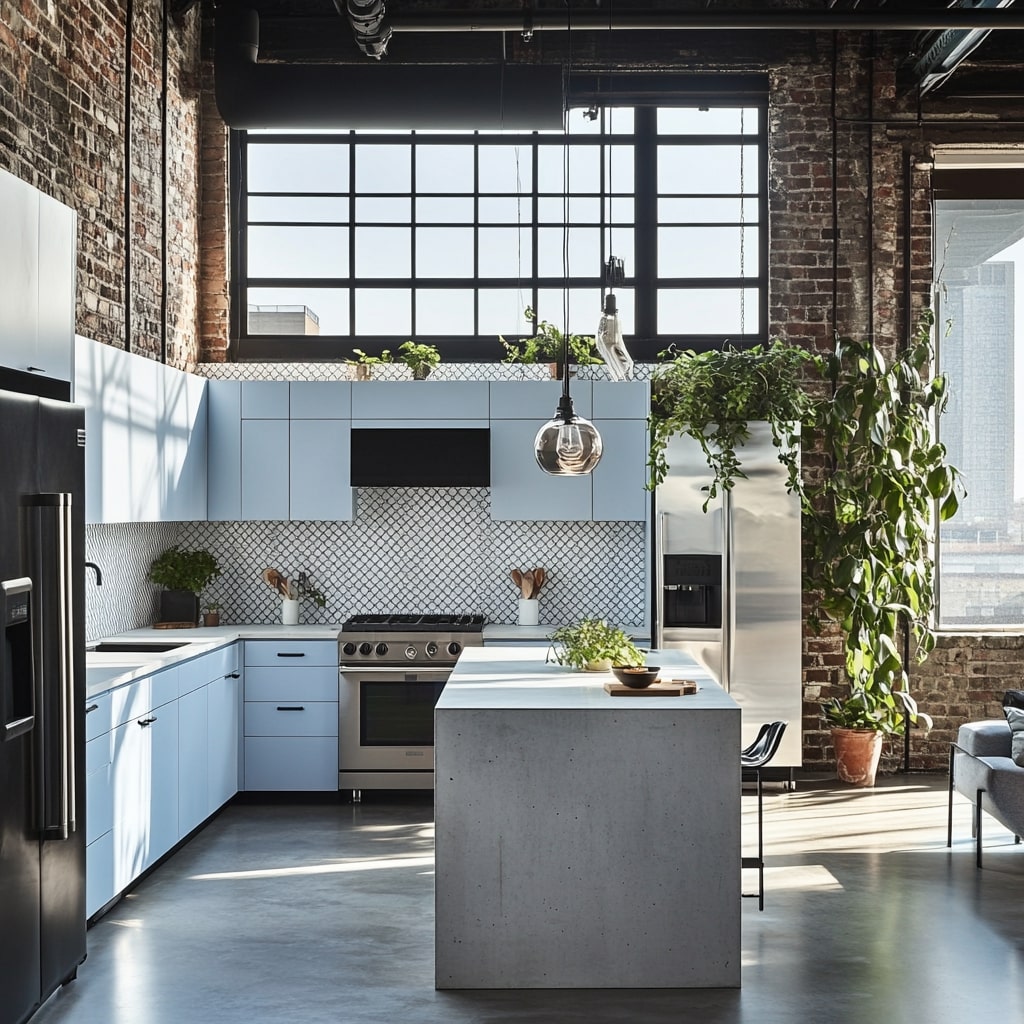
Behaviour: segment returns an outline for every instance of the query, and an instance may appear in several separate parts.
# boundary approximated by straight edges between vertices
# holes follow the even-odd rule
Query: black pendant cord
[[[567,22],[567,56],[565,68],[564,98],[563,155],[563,235],[562,244],[563,282],[562,388],[562,392],[556,415],[566,423],[570,422],[574,415],[570,393],[569,342],[569,292],[568,288],[569,268],[569,141],[568,101],[572,58],[571,4],[566,0]]]

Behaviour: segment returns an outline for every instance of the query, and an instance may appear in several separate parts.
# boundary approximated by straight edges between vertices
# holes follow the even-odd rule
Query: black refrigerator
[[[3,641],[0,663],[0,1024],[21,1024],[61,985],[74,978],[86,954],[85,885],[85,674],[84,611],[84,414],[82,408],[64,402],[0,390],[0,610]]]

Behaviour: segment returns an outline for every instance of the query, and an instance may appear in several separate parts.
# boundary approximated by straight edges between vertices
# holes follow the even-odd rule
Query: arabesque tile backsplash
[[[508,575],[513,567],[544,566],[549,576],[540,596],[540,623],[555,625],[596,614],[629,629],[642,630],[645,619],[644,526],[633,522],[497,522],[490,520],[488,488],[359,488],[356,518],[351,522],[190,522],[174,524],[124,524],[87,527],[87,557],[102,566],[105,586],[87,591],[87,634],[90,639],[153,623],[157,591],[144,578],[152,559],[171,543],[210,550],[223,570],[203,598],[221,604],[222,623],[272,623],[280,621],[280,597],[260,579],[262,570],[270,565],[290,577],[303,570],[328,599],[322,610],[310,600],[303,601],[300,622],[336,623],[355,613],[483,613],[490,623],[515,623],[518,591]]]

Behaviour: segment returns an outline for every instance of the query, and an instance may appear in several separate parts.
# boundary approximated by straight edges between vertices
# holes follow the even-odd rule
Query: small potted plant
[[[416,343],[410,340],[399,346],[399,359],[409,367],[415,380],[425,380],[430,373],[441,361],[441,356],[436,346],[425,344]]]
[[[523,313],[529,322],[536,322],[536,334],[516,342],[508,342],[504,337],[498,336],[506,351],[505,364],[529,364],[549,362],[551,377],[558,379],[562,374],[561,362],[563,357],[565,334],[547,320],[536,321],[535,311],[528,306]],[[596,351],[596,343],[592,336],[568,335],[570,360],[578,365],[598,364],[602,362]]]
[[[220,611],[221,605],[217,602],[207,602],[203,607],[203,613],[202,618],[204,627],[220,626]]]
[[[220,569],[215,558],[206,550],[187,550],[178,545],[173,545],[160,554],[151,564],[147,579],[161,587],[159,621],[165,623],[173,622],[195,625],[199,618],[199,595],[213,579],[220,575]]]
[[[392,363],[393,358],[389,349],[383,349],[380,356],[373,356],[357,348],[353,348],[354,359],[345,359],[346,363],[354,368],[355,380],[369,380],[372,376],[373,367],[378,365]]]
[[[636,647],[629,636],[622,630],[596,618],[586,618],[573,625],[560,628],[550,635],[556,663],[588,671],[608,671],[613,666],[641,666],[645,664],[645,654]]]

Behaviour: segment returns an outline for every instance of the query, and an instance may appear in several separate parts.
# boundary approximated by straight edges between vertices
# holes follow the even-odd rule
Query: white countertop
[[[704,710],[739,708],[733,700],[696,661],[682,651],[657,651],[649,654],[647,663],[660,666],[662,679],[694,679],[700,688],[696,694],[673,696],[612,696],[604,688],[605,682],[616,682],[611,672],[582,672],[545,662],[545,650],[537,648],[516,650],[485,648],[465,649],[441,695],[435,710],[500,709],[604,709],[620,711],[627,709],[687,708]]]
[[[139,629],[88,642],[86,653],[86,697],[90,699],[101,693],[199,656],[241,639],[294,640],[337,640],[341,624],[312,625],[292,625],[264,624],[260,625],[232,625],[173,630],[148,628]],[[184,644],[166,652],[98,652],[88,649],[101,642],[141,642]]]

